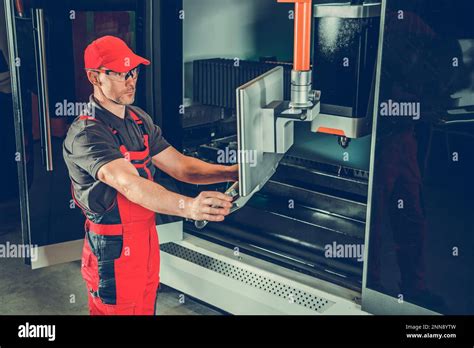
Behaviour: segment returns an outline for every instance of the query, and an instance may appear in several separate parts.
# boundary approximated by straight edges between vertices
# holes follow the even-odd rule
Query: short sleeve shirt
[[[145,132],[149,135],[150,156],[153,157],[170,146],[162,134],[161,128],[155,125],[151,117],[143,110],[135,106],[126,106],[126,118],[122,119],[104,108],[91,96],[86,113],[95,117],[98,121],[77,118],[71,125],[63,145],[63,156],[68,169],[75,197],[82,207],[94,213],[100,214],[106,211],[114,202],[116,195],[116,190],[97,179],[97,174],[100,168],[110,162],[124,157],[119,149],[122,142],[129,151],[139,151],[144,149],[142,132],[140,128],[131,117],[130,112],[131,110],[143,121]],[[120,137],[120,142],[117,136],[112,133],[111,129],[117,130]]]

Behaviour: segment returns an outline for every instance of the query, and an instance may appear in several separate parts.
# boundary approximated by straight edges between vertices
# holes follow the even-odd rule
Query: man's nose
[[[134,78],[130,77],[126,80],[126,86],[129,87],[135,87],[137,82],[137,79],[132,79]]]

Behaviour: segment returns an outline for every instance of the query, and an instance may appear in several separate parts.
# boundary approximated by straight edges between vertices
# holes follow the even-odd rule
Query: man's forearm
[[[214,165],[191,157],[187,157],[186,160],[188,162],[186,166],[187,170],[182,179],[182,181],[193,184],[212,184],[229,181],[238,181],[238,168],[236,165],[234,166]]]
[[[130,201],[154,212],[182,217],[195,220],[218,221],[223,221],[225,216],[229,214],[230,212],[232,198],[221,192],[212,191],[208,192],[201,192],[197,197],[193,198],[188,197],[169,191],[159,184],[147,179],[140,177],[138,171],[129,162],[122,158],[110,162],[104,165],[98,170],[97,177],[100,181],[114,188],[123,195]]]
[[[135,177],[131,180],[129,180],[129,184],[123,187],[123,193],[127,199],[152,211],[163,214],[189,218],[189,208],[193,199],[170,191],[162,186],[152,181],[139,177]]]

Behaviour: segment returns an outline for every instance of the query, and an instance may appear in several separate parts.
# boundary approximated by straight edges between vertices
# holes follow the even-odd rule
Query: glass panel
[[[472,184],[474,125],[474,29],[472,22],[474,3],[470,0],[387,0],[377,124],[370,220],[370,231],[367,287],[387,295],[439,312],[449,314],[474,314],[474,232],[474,221],[471,216],[474,205],[474,188]]]
[[[76,11],[74,20],[69,19],[70,11],[62,9],[58,15],[55,9],[45,9],[45,41],[48,76],[49,105],[51,129],[51,140],[54,170],[48,173],[42,163],[44,149],[41,144],[40,119],[38,112],[38,97],[36,89],[36,73],[28,74],[32,80],[25,84],[24,112],[25,138],[26,145],[29,189],[28,193],[30,225],[30,243],[41,246],[83,238],[83,230],[84,218],[79,208],[72,202],[69,175],[62,156],[62,146],[69,126],[78,114],[83,102],[87,102],[92,89],[84,71],[83,56],[85,47],[94,39],[103,35],[113,35],[123,38],[134,50],[136,46],[136,29],[135,12],[125,11]],[[30,57],[34,49],[31,35],[26,29],[18,39],[21,43],[22,57]]]

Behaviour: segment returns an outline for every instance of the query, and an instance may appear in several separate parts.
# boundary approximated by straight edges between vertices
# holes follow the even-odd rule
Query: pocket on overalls
[[[88,287],[92,284],[93,284],[93,271],[91,267],[91,263],[92,252],[86,244],[83,249],[83,251],[81,259],[81,270],[82,276],[86,283]],[[89,243],[86,240],[85,243]]]
[[[108,304],[115,305],[117,297],[116,287],[115,266],[115,261],[121,256],[123,247],[123,231],[120,226],[121,234],[107,235],[96,233],[92,230],[87,231],[87,238],[92,252],[97,258],[99,283],[98,286],[98,296],[104,304]]]

